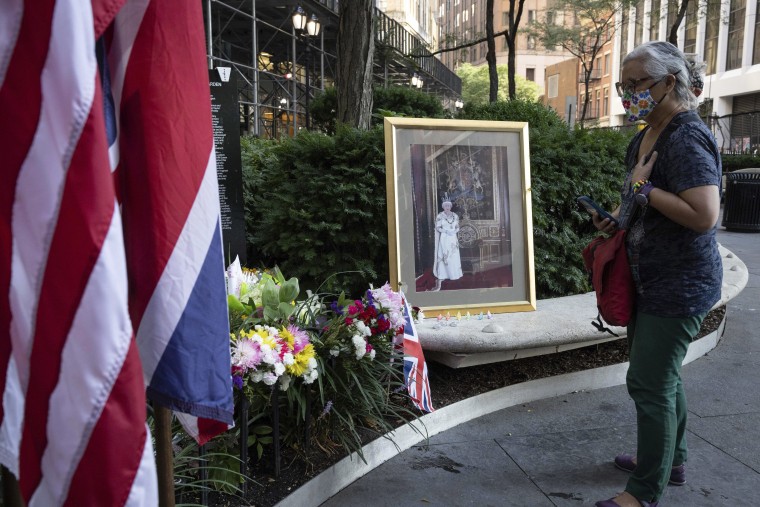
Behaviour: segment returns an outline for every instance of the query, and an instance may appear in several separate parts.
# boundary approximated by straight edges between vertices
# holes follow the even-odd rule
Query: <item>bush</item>
[[[420,117],[444,117],[444,111],[439,98],[416,89],[400,86],[394,86],[387,88],[378,87],[373,89],[373,114],[382,111],[391,111],[397,116]],[[310,115],[315,128],[329,134],[335,134],[337,107],[337,90],[333,87],[326,89],[314,98],[310,106]],[[373,117],[373,125],[382,125],[382,120]]]
[[[721,156],[722,160],[722,168],[724,172],[730,172],[739,169],[760,167],[760,156],[744,154],[746,155],[732,155],[724,154]]]
[[[322,291],[345,291],[359,294],[371,283],[384,283],[388,278],[388,267],[384,154],[382,128],[365,131],[343,127],[333,136],[304,131],[295,138],[268,145],[260,142],[253,143],[254,148],[270,147],[270,154],[253,150],[253,161],[261,164],[250,173],[252,179],[245,184],[252,198],[245,203],[252,251],[259,253],[257,260],[268,265],[279,265],[282,270],[300,279],[304,289],[315,289],[326,280]]]
[[[511,101],[483,105],[467,105],[459,117],[470,119],[506,121],[525,121],[529,122],[530,169],[534,243],[534,255],[537,291],[537,297],[541,299],[581,293],[590,290],[582,264],[581,251],[596,231],[590,225],[589,215],[580,209],[576,201],[578,195],[587,195],[611,211],[619,204],[619,190],[625,175],[624,159],[628,135],[607,129],[570,130],[553,110],[538,103]]]
[[[244,145],[246,213],[251,258],[269,266],[277,264],[300,279],[306,288],[313,288],[335,272],[358,271],[333,277],[324,290],[345,290],[352,294],[369,284],[383,284],[388,278],[384,151],[382,129],[377,127],[367,133],[344,127],[334,137],[307,131],[284,142],[248,141]],[[610,211],[619,204],[619,190],[625,175],[624,156],[630,134],[607,129],[570,130],[554,111],[539,104],[519,101],[510,101],[483,105],[467,105],[458,117],[465,119],[508,121],[527,121],[529,125],[535,270],[538,299],[581,293],[590,290],[583,268],[580,251],[595,233],[588,216],[576,203],[577,195],[588,195]]]

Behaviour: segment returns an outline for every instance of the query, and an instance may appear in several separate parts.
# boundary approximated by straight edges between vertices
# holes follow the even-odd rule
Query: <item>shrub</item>
[[[344,127],[334,137],[307,131],[284,142],[247,141],[244,158],[246,211],[251,258],[267,265],[279,264],[285,271],[301,279],[306,288],[314,288],[335,272],[356,271],[333,276],[324,290],[346,290],[352,294],[369,283],[382,284],[388,277],[383,131],[377,127],[367,133]],[[519,101],[509,101],[483,105],[467,105],[458,117],[468,119],[529,122],[535,271],[538,299],[576,294],[590,290],[579,253],[595,232],[586,213],[576,203],[577,195],[588,195],[610,211],[617,207],[619,189],[625,174],[623,159],[630,134],[607,129],[570,130],[554,111],[539,104]]]
[[[722,168],[724,172],[730,172],[738,169],[760,167],[760,156],[744,154],[745,155],[735,155],[721,154],[722,162]]]
[[[343,127],[333,136],[312,132],[302,132],[295,138],[270,145],[271,153],[254,152],[254,160],[262,164],[253,171],[252,180],[246,185],[251,195],[250,201],[245,201],[252,251],[261,253],[257,260],[272,265],[277,264],[286,272],[300,279],[304,288],[315,289],[326,281],[322,291],[336,291],[345,290],[349,293],[361,293],[369,283],[384,283],[388,278],[385,173],[382,128],[365,131]],[[254,143],[258,148],[266,145]]]
[[[589,215],[576,204],[576,196],[587,195],[611,211],[619,202],[619,190],[625,174],[623,161],[627,142],[627,134],[605,129],[570,130],[554,111],[540,104],[520,101],[509,101],[483,105],[467,105],[460,115],[460,118],[505,121],[525,121],[529,123],[530,169],[534,243],[534,253],[537,293],[539,299],[562,296],[584,292],[589,289],[581,258],[582,248],[590,239],[594,231],[590,225]]]
[[[398,116],[419,117],[444,117],[444,111],[439,98],[419,90],[401,86],[393,86],[388,88],[376,87],[373,91],[373,112],[390,111]],[[310,106],[310,115],[315,129],[334,135],[336,126],[337,94],[335,87],[326,89],[314,98]],[[377,125],[383,122],[375,117],[372,124]]]

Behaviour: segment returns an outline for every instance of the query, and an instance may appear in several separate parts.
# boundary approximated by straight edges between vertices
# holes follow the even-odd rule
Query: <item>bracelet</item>
[[[646,185],[650,183],[648,179],[643,179],[636,181],[632,186],[633,192],[634,194],[638,193],[641,188]]]

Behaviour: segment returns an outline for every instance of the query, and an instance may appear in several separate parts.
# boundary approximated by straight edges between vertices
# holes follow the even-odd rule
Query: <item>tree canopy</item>
[[[462,99],[465,103],[480,104],[489,102],[489,90],[490,82],[488,66],[476,66],[466,63],[459,66],[456,73],[462,80]],[[535,82],[530,81],[516,74],[516,99],[525,101],[534,102],[539,98],[540,88]],[[509,99],[507,74],[509,69],[507,65],[501,64],[496,66],[498,75],[498,83],[497,100],[502,101]]]

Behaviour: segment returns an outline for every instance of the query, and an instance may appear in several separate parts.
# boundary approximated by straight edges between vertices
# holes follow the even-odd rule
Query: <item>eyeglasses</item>
[[[630,80],[624,83],[620,82],[615,83],[615,85],[618,95],[622,97],[625,92],[635,92],[639,85],[649,80],[655,79],[649,76],[647,76],[640,79]]]

